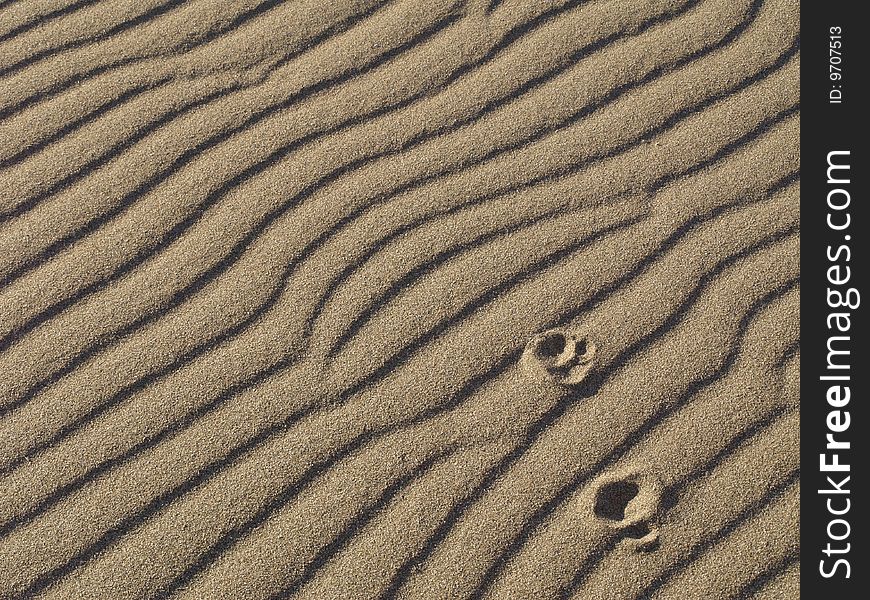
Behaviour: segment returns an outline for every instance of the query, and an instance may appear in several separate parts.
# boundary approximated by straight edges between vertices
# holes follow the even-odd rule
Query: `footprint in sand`
[[[593,518],[604,522],[607,527],[613,530],[637,551],[651,551],[657,549],[659,542],[659,534],[657,522],[661,502],[662,486],[658,479],[646,474],[634,471],[619,471],[600,476],[593,484]]]
[[[594,368],[597,345],[587,334],[580,332],[573,332],[566,329],[556,328],[538,334],[529,341],[523,354],[522,362],[526,370],[537,376],[543,376],[562,385],[574,386],[583,382]]]

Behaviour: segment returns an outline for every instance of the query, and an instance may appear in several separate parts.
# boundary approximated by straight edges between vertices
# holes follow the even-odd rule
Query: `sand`
[[[0,598],[371,599],[793,599],[799,597],[799,24],[797,0],[5,0],[0,3],[0,385]]]

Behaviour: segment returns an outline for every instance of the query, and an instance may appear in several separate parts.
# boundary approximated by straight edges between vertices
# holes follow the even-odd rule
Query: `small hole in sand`
[[[636,539],[640,539],[646,536],[650,533],[650,529],[646,523],[639,523],[634,525],[633,525],[626,528],[623,533],[627,537]]]
[[[552,358],[557,356],[563,352],[566,344],[566,338],[562,333],[549,333],[541,339],[537,347],[537,351],[540,356],[547,358]]]
[[[636,497],[639,492],[639,488],[637,484],[631,482],[619,481],[604,486],[598,491],[594,511],[597,516],[607,519],[617,521],[622,521],[625,517],[625,510],[632,499]]]
[[[588,348],[586,339],[581,338],[576,341],[576,355],[580,357],[584,356],[588,352]]]

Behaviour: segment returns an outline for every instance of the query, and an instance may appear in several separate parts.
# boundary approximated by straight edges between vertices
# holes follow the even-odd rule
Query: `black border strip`
[[[867,120],[862,113],[868,105],[864,79],[867,66],[866,22],[859,13],[865,3],[836,0],[802,3],[801,139],[802,221],[802,305],[801,440],[802,462],[801,534],[801,592],[804,597],[843,600],[867,597],[867,533],[862,521],[866,505],[867,416],[866,403],[868,374],[863,346],[867,343],[864,299],[859,296],[867,291],[867,216],[863,207],[866,196],[867,154],[862,132]],[[847,471],[823,470],[820,458],[832,464],[836,453],[838,463],[849,466]],[[827,434],[850,447],[828,448]],[[837,485],[849,493],[830,493]],[[847,403],[843,386],[849,386],[850,397]],[[829,162],[848,168],[829,169]],[[851,306],[836,306],[841,298]]]

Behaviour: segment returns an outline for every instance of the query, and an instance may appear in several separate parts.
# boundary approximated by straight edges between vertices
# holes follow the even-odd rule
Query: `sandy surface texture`
[[[0,599],[459,600],[792,600],[799,597],[799,13],[798,0],[0,0]]]

